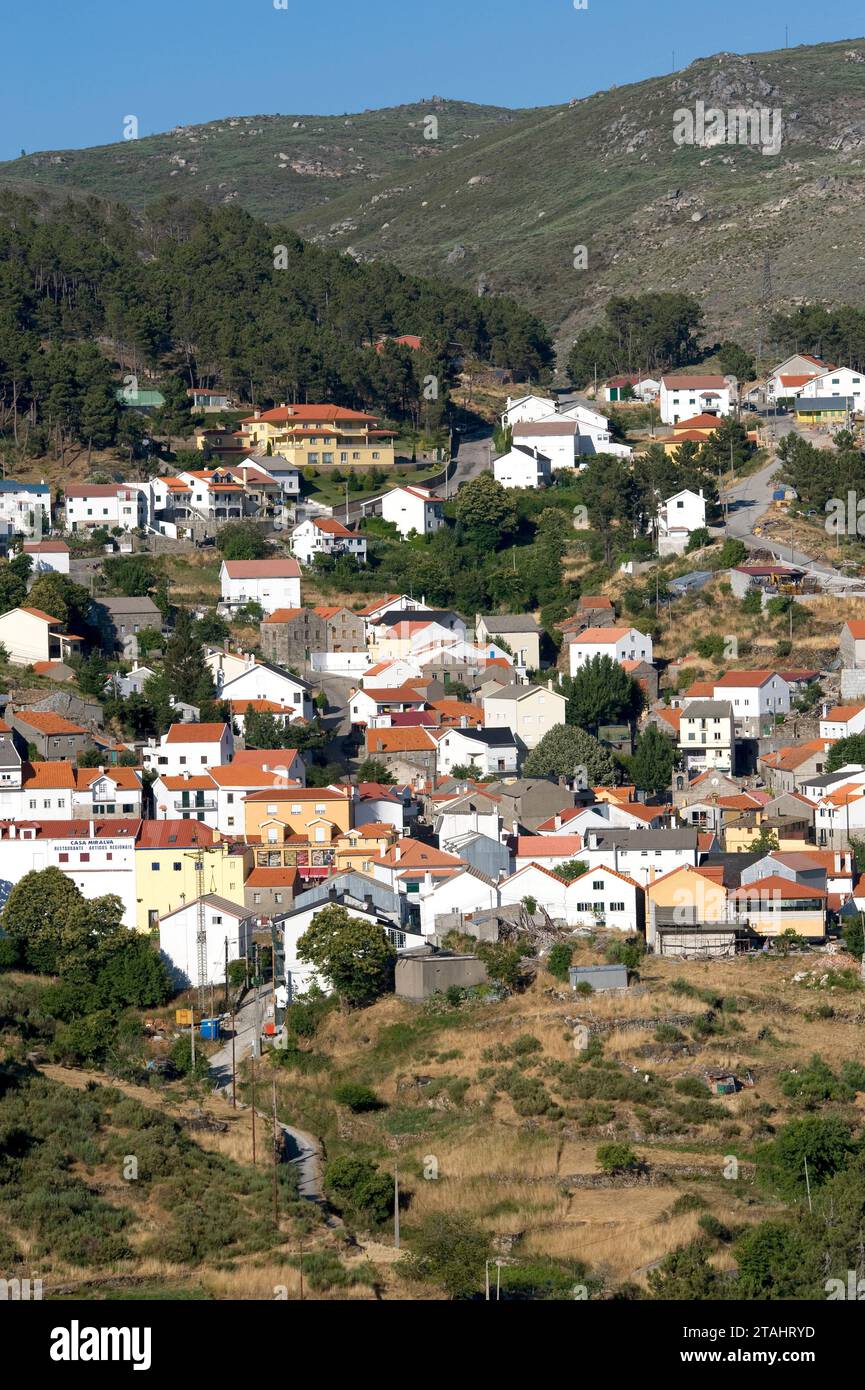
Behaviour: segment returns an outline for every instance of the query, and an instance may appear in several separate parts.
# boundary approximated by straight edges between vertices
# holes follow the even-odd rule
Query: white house
[[[685,864],[696,867],[699,857],[699,831],[690,828],[677,830],[667,828],[657,829],[622,830],[614,829],[604,831],[587,827],[579,857],[593,869],[605,866],[628,876],[644,887],[662,875]]]
[[[13,535],[19,533],[31,538],[39,538],[50,531],[52,522],[51,511],[51,487],[45,483],[25,483],[10,479],[2,479],[0,483],[0,523]]]
[[[281,608],[299,608],[301,604],[301,570],[296,558],[284,556],[259,560],[223,560],[220,570],[220,578],[222,602],[232,609],[243,607],[250,602],[258,603],[266,615]]]
[[[676,373],[661,376],[659,407],[661,420],[666,424],[672,424],[702,413],[724,416],[730,415],[736,396],[735,379],[713,374]]]
[[[820,738],[833,739],[842,739],[865,731],[865,703],[828,707],[820,720],[819,731]]]
[[[349,700],[349,710],[350,720],[353,725],[364,725],[368,727],[390,727],[390,714],[424,710],[426,703],[426,696],[410,686],[400,687],[368,687],[355,691]]]
[[[389,661],[383,661],[368,667],[360,678],[362,687],[391,688],[403,686],[411,686],[414,679],[420,680],[422,675],[420,667],[415,660],[396,659]]]
[[[747,671],[728,671],[724,676],[714,681],[713,700],[729,701],[732,705],[735,725],[735,733],[742,737],[757,737],[766,732],[770,732],[775,715],[786,715],[790,710],[790,688],[788,682],[776,672],[765,670]]]
[[[679,727],[679,750],[688,771],[714,769],[729,772],[733,769],[735,742],[733,708],[729,700],[692,700],[682,711]]]
[[[550,457],[537,449],[520,445],[514,447],[508,452],[493,462],[493,476],[504,488],[523,489],[547,487],[551,481],[551,471],[552,467]]]
[[[182,723],[172,725],[157,743],[152,739],[142,750],[142,767],[159,773],[180,774],[186,771],[199,773],[210,767],[230,762],[233,754],[233,736],[229,725],[225,723]]]
[[[502,775],[515,773],[518,765],[518,749],[513,735],[509,729],[473,729],[451,728],[446,731],[438,741],[437,750],[437,770],[440,776],[449,776],[454,767],[475,765],[481,775]]]
[[[796,353],[777,366],[766,378],[766,395],[769,402],[778,399],[798,397],[808,382],[830,370],[830,365],[821,359],[807,354]]]
[[[853,399],[853,408],[857,413],[861,413],[865,399],[865,376],[860,372],[848,367],[829,369],[813,377],[803,386],[798,398],[804,400],[819,397],[831,398],[839,396]]]
[[[498,885],[501,905],[523,903],[528,898],[547,912],[553,920],[563,921],[570,927],[604,927],[635,934],[641,929],[643,920],[643,890],[633,879],[605,866],[591,868],[568,884],[548,869],[534,863],[528,863]]]
[[[180,774],[161,773],[152,784],[156,820],[195,820],[218,830],[218,804],[216,784],[208,771],[195,772],[186,769]]]
[[[486,875],[471,867],[464,867],[454,874],[445,876],[429,874],[419,881],[416,901],[419,905],[421,932],[427,938],[448,925],[446,920],[458,914],[469,916],[478,911],[488,910],[499,905],[498,889],[495,883]]]
[[[160,950],[176,988],[183,989],[224,983],[226,963],[247,958],[251,949],[255,919],[246,908],[213,893],[191,902],[159,918]],[[205,965],[203,980],[199,971],[199,947],[198,938],[203,917]]]
[[[277,666],[249,655],[244,658],[243,669],[238,669],[234,664],[217,671],[215,682],[219,699],[243,705],[251,701],[260,700],[271,701],[278,705],[292,707],[295,718],[312,719],[313,711],[310,684]]]
[[[66,529],[73,532],[92,530],[99,527],[110,529],[119,528],[125,531],[149,527],[153,513],[152,492],[149,483],[131,483],[98,485],[92,484],[69,485],[65,490],[65,511]]]
[[[56,866],[74,883],[89,901],[108,894],[117,894],[123,906],[122,922],[131,929],[135,926],[137,913],[135,861],[136,838],[141,822],[135,817],[128,820],[42,820],[29,824],[0,824],[0,902],[5,903],[13,886],[29,872]]]
[[[552,472],[564,468],[572,469],[578,466],[577,461],[580,452],[579,441],[580,427],[577,421],[554,416],[546,419],[516,423],[513,428],[513,447],[543,454],[549,459]]]
[[[530,864],[535,864],[551,872],[562,865],[572,861],[583,860],[584,837],[578,834],[562,833],[557,835],[548,835],[530,834],[517,836],[514,856],[516,868],[520,869]]]
[[[108,820],[112,817],[134,818],[143,816],[143,786],[140,772],[135,768],[115,766],[102,766],[94,768],[73,768],[75,782],[72,797],[72,818]]]
[[[23,606],[0,615],[0,644],[6,648],[11,663],[17,665],[30,665],[39,662],[51,662],[62,661],[77,651],[83,639],[79,634],[64,634],[62,622],[38,609]]]
[[[593,627],[586,629],[571,642],[568,648],[570,668],[570,676],[574,676],[581,667],[598,655],[607,656],[619,663],[626,661],[644,661],[651,665],[653,661],[653,642],[651,636],[642,634],[636,628],[606,627]]]
[[[706,505],[702,488],[697,492],[686,488],[660,504],[657,515],[658,553],[663,554],[683,554],[692,533],[706,527]]]
[[[305,521],[293,529],[290,542],[292,553],[302,564],[310,566],[318,555],[333,557],[348,556],[359,564],[366,563],[367,545],[366,539],[334,518],[313,518]],[[298,606],[286,603],[276,606],[284,607]]]
[[[413,533],[424,536],[440,530],[445,524],[442,499],[429,489],[416,485],[393,488],[381,497],[381,515],[384,520],[395,525],[401,536],[406,537]]]
[[[67,543],[57,538],[38,541],[25,541],[22,546],[22,553],[29,555],[32,561],[32,574],[52,572],[68,575],[70,571],[70,552]]]
[[[501,417],[503,429],[513,429],[515,425],[527,422],[534,422],[556,415],[557,402],[550,398],[542,397],[532,394],[528,394],[520,398],[507,398],[506,408]]]
[[[521,746],[532,750],[552,728],[565,723],[567,699],[559,693],[543,686],[511,684],[485,696],[483,700],[484,725],[488,729],[508,728]]]

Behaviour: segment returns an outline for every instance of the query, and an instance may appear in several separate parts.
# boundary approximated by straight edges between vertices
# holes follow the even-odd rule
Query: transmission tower
[[[767,305],[771,303],[773,296],[773,289],[772,272],[770,252],[766,250],[764,257],[762,284],[762,302]]]

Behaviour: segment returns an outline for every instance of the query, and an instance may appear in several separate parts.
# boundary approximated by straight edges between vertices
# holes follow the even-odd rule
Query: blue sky
[[[137,115],[140,136],[233,114],[331,114],[403,103],[433,94],[516,107],[550,104],[671,70],[674,50],[677,67],[717,51],[755,52],[784,46],[786,23],[790,46],[855,37],[865,32],[862,4],[838,0],[831,6],[814,6],[813,0],[708,2],[699,0],[588,0],[588,10],[575,11],[573,0],[286,0],[282,10],[271,0],[45,0],[9,0],[3,20],[5,62],[0,94],[0,159],[38,150],[102,144],[121,139],[124,115]]]

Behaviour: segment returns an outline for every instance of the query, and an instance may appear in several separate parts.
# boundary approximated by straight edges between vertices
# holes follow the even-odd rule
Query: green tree
[[[423,1219],[413,1241],[411,1253],[406,1262],[411,1276],[438,1285],[453,1299],[468,1298],[475,1294],[483,1287],[486,1261],[490,1256],[490,1240],[488,1234],[461,1213],[435,1212]]]
[[[671,740],[666,736],[653,724],[649,724],[639,736],[634,755],[629,764],[629,773],[636,787],[646,792],[659,793],[670,788],[674,761],[674,749]]]
[[[529,754],[525,761],[524,772],[527,777],[573,777],[577,768],[585,768],[589,786],[614,785],[616,770],[612,756],[597,740],[583,730],[567,725],[559,725],[550,730]]]
[[[849,764],[865,764],[865,734],[856,734],[839,740],[833,744],[829,751],[824,764],[827,773],[835,771]]]
[[[103,563],[104,574],[110,588],[121,595],[128,596],[146,596],[153,592],[158,586],[161,576],[157,568],[158,563],[148,555],[138,554],[129,556],[109,556]]]
[[[396,785],[396,779],[383,761],[373,758],[367,758],[360,763],[357,770],[357,782],[362,783],[374,783],[387,786]]]
[[[65,925],[83,898],[75,883],[57,868],[52,867],[41,871],[31,871],[24,875],[12,889],[0,919],[4,931],[18,946],[22,958],[28,967],[40,973],[52,974],[57,972],[62,954],[62,942]]]
[[[259,525],[252,521],[239,521],[222,526],[217,536],[217,546],[225,560],[255,560],[273,554]]]
[[[0,611],[7,612],[22,605],[27,597],[27,583],[9,563],[0,563]]]
[[[169,694],[181,701],[198,705],[213,698],[214,691],[213,682],[208,669],[204,663],[204,652],[191,611],[182,607],[177,613],[173,632],[165,647],[163,663],[163,671]]]
[[[86,635],[89,626],[88,617],[91,596],[84,587],[75,583],[63,574],[47,573],[37,577],[30,590],[27,601],[29,606],[38,608],[52,616],[76,635]]]
[[[569,884],[587,872],[588,865],[585,861],[574,859],[558,865],[554,872],[560,879]]]
[[[762,1185],[787,1200],[798,1200],[807,1193],[805,1165],[807,1159],[808,1179],[813,1191],[843,1168],[857,1147],[850,1127],[836,1116],[809,1115],[789,1121],[772,1140],[757,1149],[757,1176]]]
[[[640,1159],[630,1145],[620,1142],[612,1142],[599,1145],[596,1151],[596,1159],[602,1171],[608,1173],[621,1172],[638,1167],[640,1163]]]
[[[351,1217],[366,1220],[376,1225],[381,1225],[390,1217],[393,1208],[394,1186],[392,1178],[369,1160],[348,1155],[339,1155],[328,1164],[324,1184],[325,1194],[330,1204],[338,1211]]]
[[[644,694],[637,682],[632,679],[618,662],[605,655],[596,655],[582,666],[573,677],[562,679],[562,691],[568,699],[567,723],[596,733],[599,726],[606,724],[633,721],[644,707]]]
[[[343,906],[331,905],[316,913],[307,931],[299,938],[297,949],[299,957],[315,966],[343,1002],[352,1007],[360,1007],[371,1003],[391,986],[395,954],[381,926],[352,917]]]
[[[747,548],[741,540],[730,538],[724,542],[718,553],[718,568],[723,569],[729,569],[743,564],[747,558]]]
[[[546,962],[548,971],[555,978],[563,982],[567,982],[569,977],[569,969],[571,965],[573,956],[573,948],[569,943],[557,942],[551,948]]]
[[[509,489],[505,489],[490,473],[486,472],[460,487],[455,504],[455,515],[467,538],[481,550],[494,551],[515,532],[517,524],[516,503]]]
[[[718,351],[718,359],[722,374],[735,376],[740,384],[753,380],[756,370],[754,357],[738,344],[727,339],[721,345]]]

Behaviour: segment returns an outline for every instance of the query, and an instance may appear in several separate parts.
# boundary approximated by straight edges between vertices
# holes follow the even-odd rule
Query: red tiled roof
[[[219,743],[228,727],[225,723],[214,723],[176,723],[171,725],[166,736],[166,744],[201,743]]]
[[[282,866],[272,867],[256,866],[245,881],[244,888],[277,888],[281,887],[292,888],[298,880],[298,869]]]
[[[71,735],[86,734],[87,730],[83,727],[73,723],[50,711],[23,710],[15,712],[15,719],[45,735]]]
[[[301,572],[298,561],[290,557],[272,559],[223,561],[229,578],[234,579],[261,578],[300,578]]]
[[[528,858],[548,858],[552,856],[572,855],[577,857],[583,846],[583,837],[578,834],[569,835],[519,836],[516,843],[516,855],[517,859]]]
[[[210,845],[219,841],[215,831],[203,822],[183,820],[141,820],[137,839],[137,849],[190,848],[197,844]]]

